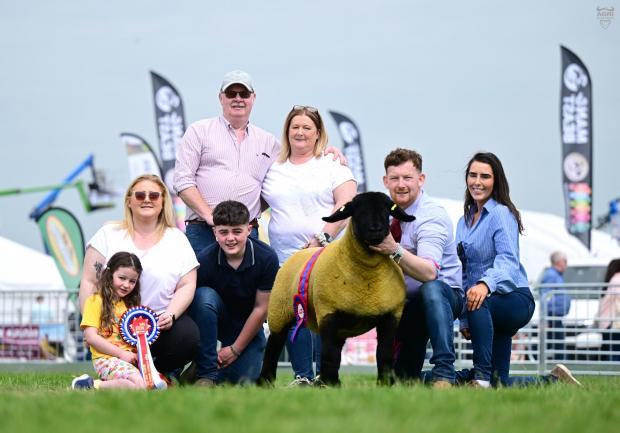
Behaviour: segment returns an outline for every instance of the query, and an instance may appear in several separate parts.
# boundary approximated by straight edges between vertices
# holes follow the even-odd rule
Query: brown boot
[[[207,378],[199,378],[194,384],[195,386],[208,388],[212,388],[217,386],[217,383],[211,379]]]

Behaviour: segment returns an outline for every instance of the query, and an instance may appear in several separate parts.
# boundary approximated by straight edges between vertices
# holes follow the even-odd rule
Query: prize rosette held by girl
[[[155,312],[146,306],[139,306],[128,309],[121,318],[120,325],[121,336],[127,343],[137,347],[139,369],[149,389],[166,389],[167,385],[155,367],[150,351],[149,346],[155,342],[159,336],[159,329],[157,323],[157,316]]]

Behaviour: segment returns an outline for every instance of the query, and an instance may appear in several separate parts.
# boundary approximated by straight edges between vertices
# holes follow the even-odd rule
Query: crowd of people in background
[[[156,311],[161,335],[151,348],[156,368],[169,380],[211,387],[224,383],[241,384],[256,383],[265,345],[264,327],[270,291],[280,264],[301,248],[324,247],[339,236],[347,222],[327,223],[321,220],[355,197],[357,184],[340,150],[328,146],[327,134],[319,110],[310,106],[294,106],[286,116],[281,140],[249,122],[256,95],[250,75],[240,70],[225,75],[218,94],[223,114],[190,124],[178,148],[173,190],[187,205],[186,234],[174,227],[170,195],[167,185],[155,175],[140,176],[130,184],[125,195],[124,220],[104,225],[88,242],[79,299],[84,318],[82,324],[99,380],[81,377],[74,381],[74,388],[111,387],[144,388],[144,384],[135,368],[135,355],[113,331],[122,312],[139,303]],[[464,212],[455,231],[446,210],[425,192],[422,156],[414,150],[397,148],[385,157],[383,183],[394,203],[416,218],[414,222],[392,221],[389,235],[379,244],[369,248],[394,260],[403,271],[407,289],[404,310],[394,345],[396,374],[402,381],[421,380],[438,389],[464,384],[479,388],[563,382],[579,384],[565,365],[559,364],[545,377],[510,377],[511,338],[531,319],[535,304],[519,254],[519,234],[524,230],[519,211],[510,198],[508,181],[499,157],[489,152],[477,152],[466,165]],[[312,385],[316,375],[313,369],[321,341],[304,328],[287,347],[292,364],[294,385]],[[473,369],[455,371],[454,324],[458,318],[462,335],[473,344]],[[620,312],[617,287],[601,302],[601,328],[617,328],[620,324],[604,320],[612,310]],[[561,283],[567,256],[557,252],[543,284]],[[565,315],[571,298],[554,294],[547,296],[549,314],[557,318]],[[269,245],[257,239],[260,213],[270,207]],[[620,261],[608,270],[608,282],[620,283]],[[432,348],[432,371],[422,371],[429,340]],[[562,328],[550,320],[549,329]],[[556,331],[549,338],[563,339]]]

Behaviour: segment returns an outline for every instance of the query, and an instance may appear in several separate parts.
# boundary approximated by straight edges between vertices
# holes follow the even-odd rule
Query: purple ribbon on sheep
[[[308,288],[310,275],[319,255],[323,252],[324,248],[317,250],[306,263],[301,274],[298,286],[298,292],[293,299],[293,305],[296,322],[296,325],[290,338],[292,344],[295,340],[300,328],[307,326],[308,296]]]

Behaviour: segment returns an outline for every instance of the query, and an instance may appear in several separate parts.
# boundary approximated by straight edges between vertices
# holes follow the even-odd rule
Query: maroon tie
[[[402,232],[399,219],[393,218],[391,223],[390,226],[390,231],[393,237],[396,242],[400,242],[402,236]]]

